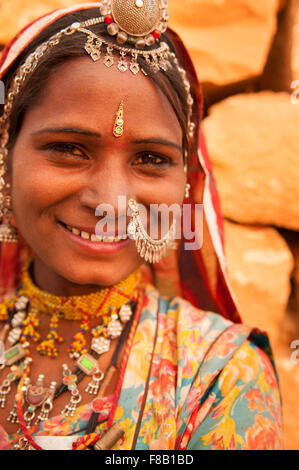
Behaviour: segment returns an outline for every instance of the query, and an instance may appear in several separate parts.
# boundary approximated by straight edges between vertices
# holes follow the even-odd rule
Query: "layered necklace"
[[[21,284],[14,295],[6,297],[0,305],[0,321],[4,322],[0,335],[0,369],[10,368],[0,387],[0,407],[4,408],[8,396],[16,385],[14,406],[8,415],[8,421],[18,424],[23,435],[15,446],[16,449],[42,449],[31,436],[29,429],[33,423],[41,423],[49,418],[55,399],[65,392],[70,393],[70,400],[60,413],[72,417],[83,397],[79,385],[85,376],[90,376],[90,381],[84,391],[96,397],[91,402],[92,413],[86,430],[86,434],[73,444],[73,449],[83,449],[93,445],[99,449],[112,447],[122,435],[124,431],[112,420],[121,386],[124,370],[143,303],[143,293],[140,270],[135,271],[118,284],[91,294],[79,296],[61,297],[42,291],[33,283],[30,274],[30,261],[23,267]],[[40,355],[55,359],[59,353],[59,345],[64,340],[59,334],[59,322],[61,318],[80,321],[80,326],[67,347],[67,353],[73,365],[63,364],[61,383],[52,382],[45,384],[44,374],[39,374],[36,383],[31,383],[30,376],[31,364],[30,349],[33,343],[38,343],[36,348]],[[95,432],[102,411],[105,404],[104,396],[108,386],[116,370],[120,351],[124,343],[126,345],[122,367],[113,403],[102,414],[109,424],[107,434],[103,436]],[[99,368],[98,361],[100,355],[108,352],[112,340],[117,340],[117,345],[105,375]],[[39,327],[41,313],[50,316],[49,331],[45,338],[41,338]],[[90,346],[85,336],[90,329],[92,338]],[[97,325],[91,329],[91,322],[97,318]]]

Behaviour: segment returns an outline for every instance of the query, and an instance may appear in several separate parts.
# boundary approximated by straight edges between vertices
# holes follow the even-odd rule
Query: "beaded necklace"
[[[0,320],[9,320],[9,313],[16,308],[18,312],[13,319],[12,330],[8,336],[8,343],[13,344],[19,341],[23,344],[31,341],[39,342],[37,349],[40,354],[54,358],[58,357],[58,350],[57,345],[63,342],[63,338],[58,333],[59,319],[64,318],[68,320],[81,320],[80,328],[73,338],[67,349],[71,359],[78,359],[80,355],[87,353],[85,334],[89,329],[92,320],[100,318],[100,323],[92,331],[95,345],[103,352],[109,350],[109,341],[119,336],[122,330],[121,322],[127,321],[129,316],[126,302],[135,297],[141,281],[141,274],[140,270],[135,271],[124,280],[115,285],[87,295],[66,297],[58,296],[42,291],[32,282],[29,272],[31,260],[22,269],[22,283],[16,295],[4,299],[0,309]],[[44,340],[40,342],[40,335],[38,331],[40,313],[51,315],[48,334]]]
[[[121,428],[115,429],[116,422],[113,424],[114,417],[123,381],[126,368],[136,329],[142,310],[144,295],[142,287],[139,293],[136,310],[129,333],[119,375],[118,381],[114,395],[113,402],[107,420],[107,428],[106,433],[97,432],[94,428],[96,426],[91,426],[92,422],[97,423],[94,416],[98,413],[96,408],[99,404],[109,384],[108,380],[104,381],[97,396],[93,401],[93,412],[90,418],[87,428],[87,433],[83,436],[79,437],[72,445],[72,450],[85,450],[96,444],[95,449],[104,450],[101,446],[101,440],[104,440],[106,435],[111,431],[111,437],[108,438],[109,446],[105,441],[105,450],[111,448],[124,433]],[[24,383],[30,372],[30,366],[28,366],[19,383],[16,398],[16,402],[18,418],[21,429],[29,445],[36,450],[43,450],[34,440],[29,431],[24,420],[23,409],[22,405],[23,401],[23,391]],[[113,358],[107,372],[106,376],[111,378],[117,367]]]
[[[12,329],[8,336],[13,349],[17,348],[19,352],[23,352],[17,364],[11,367],[9,387],[13,381],[19,382],[14,408],[10,413],[11,421],[15,423],[18,419],[22,432],[27,436],[29,425],[35,414],[35,406],[29,406],[27,412],[23,413],[24,396],[38,406],[43,406],[39,417],[41,421],[48,418],[48,414],[52,407],[52,400],[60,394],[67,390],[71,391],[72,397],[70,404],[65,407],[66,415],[73,412],[81,399],[76,385],[88,372],[89,362],[94,367],[92,381],[85,390],[91,393],[98,393],[99,383],[103,380],[100,393],[96,399],[87,434],[93,434],[93,439],[98,440],[100,436],[93,432],[96,425],[101,398],[115,372],[117,356],[114,355],[105,377],[103,373],[98,370],[95,362],[99,355],[107,351],[111,340],[120,337],[116,353],[124,341],[131,328],[130,318],[132,313],[130,305],[126,301],[134,302],[140,289],[141,274],[138,270],[115,286],[107,288],[96,293],[82,296],[60,297],[42,291],[33,284],[29,274],[30,261],[23,269],[22,284],[15,296],[11,296],[5,299],[0,308],[0,320],[7,320],[0,340],[3,344],[8,324]],[[42,355],[46,355],[54,359],[58,356],[58,349],[55,344],[64,341],[57,333],[59,318],[81,320],[80,330],[74,335],[72,343],[68,347],[69,356],[73,359],[77,359],[77,368],[73,373],[69,370],[67,364],[63,365],[63,383],[55,389],[56,383],[52,382],[50,388],[46,389],[42,385],[43,375],[39,376],[36,386],[30,385],[29,374],[30,370],[29,343],[32,339],[35,343],[41,339],[38,332],[39,320],[39,313],[51,314],[49,335],[37,345],[37,351]],[[90,327],[90,321],[95,318],[100,319],[100,323],[92,331],[93,340],[91,350],[87,350],[84,334]],[[7,390],[1,386],[1,390],[4,407]],[[129,338],[125,363],[128,356],[128,348],[132,342],[132,334]],[[110,412],[109,419],[109,430],[113,429]],[[41,392],[41,399],[39,403],[36,395],[37,391]],[[111,435],[120,436],[120,429],[115,434],[115,428]],[[11,365],[7,360],[9,349],[5,354],[7,365]],[[137,309],[140,315],[141,306],[140,300]],[[136,319],[132,318],[134,328],[136,328]],[[118,385],[116,396],[121,391]],[[39,445],[30,444],[34,449]],[[27,442],[32,440],[26,436]],[[45,397],[44,390],[47,395],[47,401]],[[104,438],[109,441],[110,436]],[[111,412],[115,410],[116,403]]]

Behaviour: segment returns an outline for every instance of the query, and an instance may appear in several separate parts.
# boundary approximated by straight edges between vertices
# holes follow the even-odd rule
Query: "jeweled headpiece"
[[[161,36],[167,29],[167,21],[169,17],[167,8],[168,4],[167,0],[102,0],[100,8],[100,12],[104,17],[107,24],[107,32],[113,36],[117,36],[117,41],[120,45],[126,43],[139,49],[143,49],[147,46],[152,46]]]
[[[98,4],[100,15],[82,22],[76,22],[54,34],[46,41],[41,44],[27,57],[25,61],[17,70],[7,95],[3,113],[0,119],[0,217],[6,216],[8,223],[0,225],[0,241],[17,241],[16,234],[13,230],[9,233],[11,210],[11,197],[4,197],[3,192],[5,188],[4,174],[8,150],[10,117],[13,105],[26,79],[37,67],[42,57],[58,44],[63,36],[74,35],[79,32],[86,35],[85,50],[95,62],[102,58],[105,66],[109,68],[115,64],[120,72],[130,71],[136,76],[140,71],[147,75],[146,71],[138,62],[138,57],[142,57],[149,68],[154,72],[165,72],[174,66],[180,74],[186,93],[186,101],[188,109],[187,123],[188,137],[192,139],[195,126],[192,121],[193,101],[186,72],[180,65],[174,52],[170,50],[169,46],[163,39],[163,33],[167,30],[168,10],[168,0],[103,0]],[[106,31],[99,36],[88,28],[99,24],[105,25]]]

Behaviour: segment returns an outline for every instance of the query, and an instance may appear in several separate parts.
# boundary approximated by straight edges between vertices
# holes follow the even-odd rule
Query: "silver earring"
[[[18,234],[16,229],[11,223],[12,216],[11,205],[11,196],[4,196],[0,192],[0,216],[3,217],[2,222],[0,226],[0,242],[4,242],[17,243],[18,241]]]
[[[132,213],[131,218],[132,218],[128,226],[128,234],[135,240],[137,251],[142,258],[151,263],[159,262],[162,257],[166,255],[168,248],[176,248],[176,244],[174,240],[175,230],[175,222],[174,220],[167,234],[162,239],[158,240],[153,239],[148,235],[143,226],[136,201],[133,199],[129,199],[128,205]]]
[[[191,185],[188,183],[186,183],[184,196],[187,200],[189,198],[190,194]],[[184,168],[184,172],[186,176],[186,180],[187,178],[188,169],[187,167],[187,163],[185,163]],[[185,155],[184,153],[185,161],[186,162],[188,157],[188,153],[185,149]]]
[[[10,184],[6,184],[4,178],[6,171],[6,165],[5,160],[7,157],[7,150],[5,146],[0,148],[0,220],[2,219],[0,226],[0,242],[9,242],[14,243],[18,242],[18,236],[16,228],[11,224],[12,215],[11,204],[11,196],[5,195],[6,191],[10,189]]]
[[[185,187],[185,198],[188,199],[190,195],[190,190],[191,186],[188,182]]]

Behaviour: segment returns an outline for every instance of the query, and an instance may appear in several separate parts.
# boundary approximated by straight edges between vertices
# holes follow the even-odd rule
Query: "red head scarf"
[[[173,252],[165,259],[152,267],[152,279],[162,294],[173,295],[180,295],[198,307],[207,310],[212,310],[235,322],[241,321],[229,282],[224,251],[224,239],[223,220],[220,207],[220,202],[212,170],[212,165],[207,152],[203,135],[199,127],[199,119],[194,133],[198,140],[198,144],[191,155],[188,179],[191,185],[190,198],[194,218],[194,210],[195,204],[203,204],[203,241],[202,246],[199,250],[189,251],[182,249],[178,252]],[[7,72],[27,46],[48,26],[67,14],[98,7],[99,3],[86,3],[54,11],[38,19],[23,29],[7,46],[3,52],[0,62],[0,80],[4,77]],[[0,265],[0,292],[4,294],[14,289],[19,281],[20,268],[30,251],[22,241],[16,244],[2,242]],[[178,35],[169,28],[166,33],[171,39],[175,46],[178,59],[186,71],[198,106],[199,116],[202,116],[203,99],[199,82],[190,57]]]

